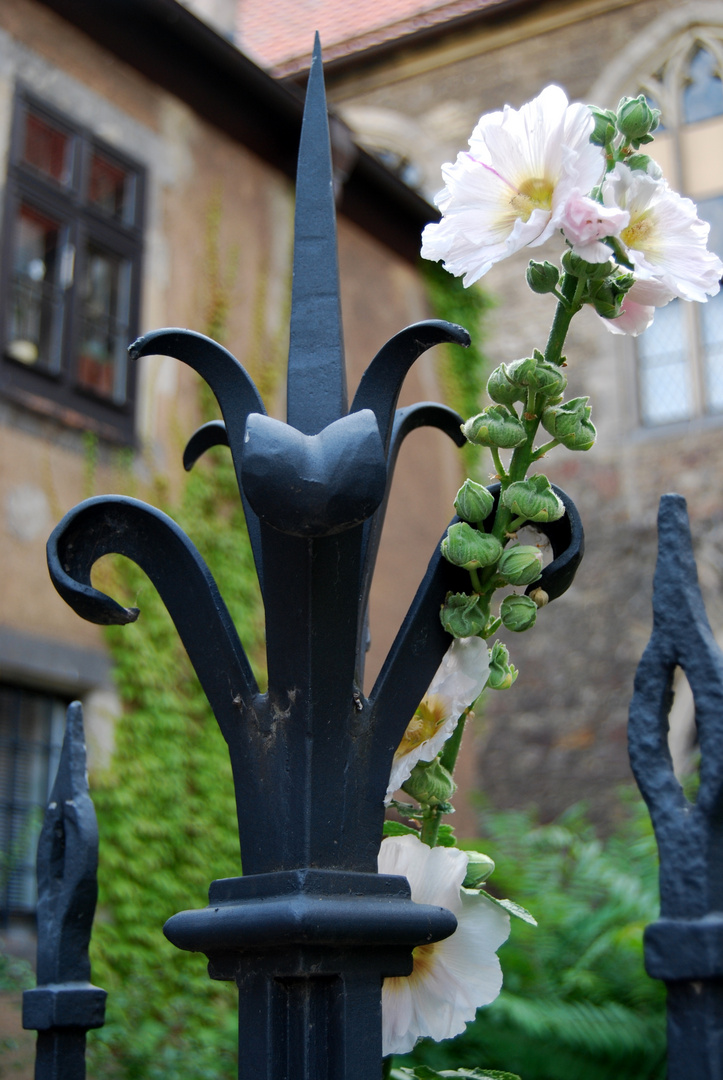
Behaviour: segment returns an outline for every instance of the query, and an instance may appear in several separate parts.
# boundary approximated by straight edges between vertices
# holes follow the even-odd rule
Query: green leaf
[[[383,834],[385,837],[392,836],[400,836],[410,834],[419,837],[419,830],[396,821],[392,820],[385,820],[383,827]]]
[[[449,824],[440,824],[437,836],[437,846],[448,847],[456,847],[456,842],[455,832],[453,826]]]
[[[537,921],[532,914],[520,905],[508,899],[500,899],[493,896],[484,890],[479,889],[478,892],[486,897],[498,906],[503,908],[510,914],[533,926],[538,926]]]

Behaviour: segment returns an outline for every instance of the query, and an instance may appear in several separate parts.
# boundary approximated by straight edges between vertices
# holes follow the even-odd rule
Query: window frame
[[[51,416],[72,427],[92,430],[109,441],[131,444],[135,441],[135,405],[137,374],[134,364],[127,364],[125,400],[121,403],[99,395],[77,383],[82,309],[81,285],[84,271],[84,258],[89,242],[125,262],[131,267],[128,307],[128,345],[137,336],[140,314],[146,172],[141,164],[98,138],[90,129],[71,120],[23,86],[16,87],[4,204],[4,224],[0,254],[0,289],[6,299],[0,309],[0,395],[33,411]],[[64,291],[60,337],[60,363],[58,372],[28,366],[8,355],[5,349],[15,246],[20,208],[24,203],[63,223],[75,252],[74,280]],[[57,183],[50,177],[36,174],[22,159],[25,116],[29,110],[70,137],[72,160],[67,184]],[[133,182],[133,217],[129,222],[112,218],[90,203],[86,194],[94,152],[126,172]]]

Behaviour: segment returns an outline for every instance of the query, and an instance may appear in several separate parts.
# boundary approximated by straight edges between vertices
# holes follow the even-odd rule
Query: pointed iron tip
[[[314,434],[347,413],[346,378],[341,320],[332,161],[320,41],[317,32],[307,88],[299,151],[296,190],[294,261],[287,394],[287,418],[289,424],[306,434]]]

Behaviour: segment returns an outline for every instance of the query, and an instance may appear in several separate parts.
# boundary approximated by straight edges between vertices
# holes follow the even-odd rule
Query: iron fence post
[[[639,665],[630,712],[629,739],[631,766],[651,815],[660,854],[661,918],[646,929],[644,940],[646,969],[651,977],[664,980],[667,988],[669,1080],[722,1080],[723,1069],[723,657],[710,629],[698,583],[685,502],[678,494],[662,497],[658,521],[659,547],[654,583],[652,636]],[[693,693],[700,754],[700,786],[694,803],[688,800],[674,774],[667,739],[675,667],[682,667]]]

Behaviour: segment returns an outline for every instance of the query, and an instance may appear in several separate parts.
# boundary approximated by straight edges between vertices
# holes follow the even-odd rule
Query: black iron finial
[[[207,953],[212,977],[236,979],[241,991],[242,1074],[265,1080],[291,1075],[366,1080],[378,1071],[381,1054],[380,991],[382,976],[410,973],[412,946],[441,939],[455,928],[451,913],[412,902],[406,880],[375,873],[393,752],[451,642],[438,619],[446,593],[466,588],[467,573],[443,560],[438,547],[372,692],[365,698],[362,679],[367,599],[396,456],[406,433],[418,426],[437,426],[459,443],[461,416],[429,403],[398,410],[398,398],[406,372],[423,352],[440,342],[470,344],[463,328],[433,319],[402,330],[376,353],[347,412],[339,297],[333,185],[320,47],[316,40],[299,156],[288,391],[288,424],[269,417],[249,376],[235,357],[210,340],[186,330],[157,331],[134,344],[131,355],[168,354],[195,368],[211,384],[225,420],[199,430],[187,448],[188,466],[209,446],[227,442],[233,458],[265,604],[268,691],[261,694],[216,583],[193,544],[169,518],[149,506],[117,495],[89,500],[67,514],[48,541],[48,562],[55,586],[81,616],[100,623],[131,621],[137,616],[91,586],[93,562],[110,551],[125,554],[146,569],[168,608],[230,748],[245,877],[212,883],[209,907],[171,917],[165,932],[179,947]],[[570,518],[565,521],[570,534],[552,539],[556,558],[576,541]],[[569,557],[558,593],[569,585],[576,561]]]
[[[651,976],[665,981],[668,989],[668,1080],[719,1080],[721,1075],[720,1022],[723,1008],[723,657],[708,623],[698,581],[685,501],[680,495],[665,495],[661,500],[658,521],[659,547],[654,583],[653,632],[637,670],[629,724],[629,748],[632,768],[652,818],[660,856],[661,919],[646,928],[644,939],[646,969]],[[693,693],[700,754],[700,785],[695,802],[689,801],[674,773],[667,739],[675,668],[682,667]]]
[[[314,435],[347,412],[346,378],[339,290],[335,208],[331,151],[320,42],[317,32],[309,76],[298,160],[296,192],[294,257],[287,392],[287,419],[289,424],[305,434]]]
[[[38,925],[37,986],[23,994],[23,1027],[39,1031],[35,1076],[47,1080],[83,1080],[86,1030],[104,1025],[106,991],[91,985],[88,949],[97,896],[98,834],[94,808],[88,792],[85,744],[81,704],[77,701],[68,708],[65,733],[58,771],[44,818],[38,848]]]

